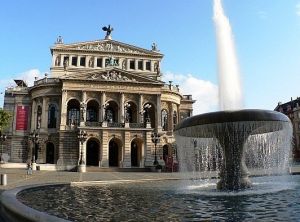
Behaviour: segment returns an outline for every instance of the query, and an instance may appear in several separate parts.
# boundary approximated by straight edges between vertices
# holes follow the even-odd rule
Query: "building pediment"
[[[125,83],[130,82],[138,83],[159,84],[164,84],[164,82],[148,77],[144,76],[140,74],[136,74],[122,70],[117,68],[107,70],[103,71],[98,70],[90,72],[81,73],[73,74],[70,76],[63,77],[63,79],[72,79],[79,80],[95,81],[123,82]]]
[[[110,53],[131,54],[141,55],[156,56],[162,56],[162,54],[157,51],[153,50],[149,50],[141,48],[131,45],[112,40],[97,40],[95,41],[85,42],[70,44],[57,44],[50,50],[82,51],[99,52]]]

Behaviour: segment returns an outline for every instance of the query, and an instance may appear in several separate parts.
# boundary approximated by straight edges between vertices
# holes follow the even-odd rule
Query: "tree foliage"
[[[2,131],[9,125],[12,115],[8,112],[4,110],[1,107],[0,109],[0,131]]]

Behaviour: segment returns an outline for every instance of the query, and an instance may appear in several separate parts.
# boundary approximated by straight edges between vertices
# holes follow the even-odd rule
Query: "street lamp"
[[[2,161],[3,148],[3,144],[7,137],[4,133],[3,135],[1,131],[0,130],[0,135],[1,149],[1,153],[0,160]]]
[[[83,159],[83,143],[86,141],[87,137],[87,133],[85,131],[81,130],[78,134],[78,139],[80,143],[80,151],[79,166],[79,172],[85,172],[85,163]]]
[[[33,145],[32,152],[32,169],[35,170],[36,170],[36,158],[35,156],[37,147],[36,149],[37,144],[38,146],[39,140],[39,133],[35,130],[33,130],[29,135],[30,140],[31,140]]]
[[[158,165],[157,154],[157,145],[160,141],[160,136],[157,132],[153,132],[151,135],[152,141],[154,143],[155,147],[154,161],[153,163],[154,165]]]

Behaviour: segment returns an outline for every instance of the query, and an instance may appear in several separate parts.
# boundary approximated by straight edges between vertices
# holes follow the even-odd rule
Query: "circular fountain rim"
[[[256,109],[245,109],[241,110],[230,110],[213,112],[201,114],[187,118],[182,121],[175,127],[175,131],[183,128],[200,125],[219,123],[238,122],[245,121],[243,122],[252,121],[271,121],[290,122],[289,118],[285,115],[281,113],[276,111]]]

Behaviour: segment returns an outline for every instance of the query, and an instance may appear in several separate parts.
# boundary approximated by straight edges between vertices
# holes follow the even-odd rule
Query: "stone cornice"
[[[163,56],[164,55],[156,51],[153,51],[127,44],[112,40],[98,40],[94,41],[82,42],[71,44],[58,44],[53,47],[50,48],[52,55],[54,50],[55,51],[64,52],[84,53],[93,54],[118,55],[123,56],[125,55],[142,57],[157,58],[162,58]]]

